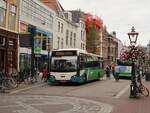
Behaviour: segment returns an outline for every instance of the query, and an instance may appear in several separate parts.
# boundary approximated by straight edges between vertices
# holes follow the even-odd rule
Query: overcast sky
[[[118,37],[123,43],[124,44],[128,45],[129,43],[129,39],[127,35],[127,33],[131,31],[131,27],[134,26],[135,26],[136,32],[139,32],[138,40],[137,44],[146,45],[150,39],[150,0],[59,0],[59,1],[64,9],[67,10],[72,10],[81,9],[81,11],[85,11],[84,12],[93,14],[99,16],[103,21],[105,26],[106,24],[107,28],[107,29],[109,32],[116,31],[117,35],[117,39]]]

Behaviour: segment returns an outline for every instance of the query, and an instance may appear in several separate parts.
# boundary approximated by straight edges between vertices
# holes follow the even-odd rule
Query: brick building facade
[[[18,31],[19,13],[19,0],[1,0],[0,3],[0,71],[2,71],[6,73],[10,73],[14,70],[17,70],[18,68]]]

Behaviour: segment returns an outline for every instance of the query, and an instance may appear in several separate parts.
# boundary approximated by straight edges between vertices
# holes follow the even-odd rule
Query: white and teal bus
[[[49,83],[62,82],[66,81],[70,82],[83,83],[89,81],[95,80],[99,80],[100,78],[104,76],[105,72],[103,68],[103,62],[98,55],[93,54],[89,53],[85,52],[87,51],[76,49],[60,49],[58,50],[54,50],[51,52],[50,71],[50,75],[48,81]]]

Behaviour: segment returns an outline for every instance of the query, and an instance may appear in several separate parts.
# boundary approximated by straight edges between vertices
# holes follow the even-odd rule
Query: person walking
[[[106,72],[106,77],[110,79],[110,72],[111,70],[109,65],[107,65],[105,70]]]
[[[48,78],[48,70],[47,66],[44,66],[43,71],[42,70],[43,74],[41,79],[45,81],[43,82],[47,82]]]
[[[112,74],[114,78],[116,81],[117,83],[119,80],[118,73],[116,73],[116,64],[114,62],[111,67],[112,67]]]

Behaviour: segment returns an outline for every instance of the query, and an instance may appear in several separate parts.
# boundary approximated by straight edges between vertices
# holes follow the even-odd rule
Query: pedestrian
[[[106,72],[106,77],[110,79],[110,72],[111,70],[109,65],[107,65],[105,70]]]
[[[43,74],[41,79],[45,81],[43,82],[47,82],[48,78],[48,69],[46,65],[45,65],[42,72]]]
[[[117,83],[119,79],[118,73],[116,73],[116,64],[114,62],[111,67],[112,67],[112,74],[114,78],[116,81]]]

